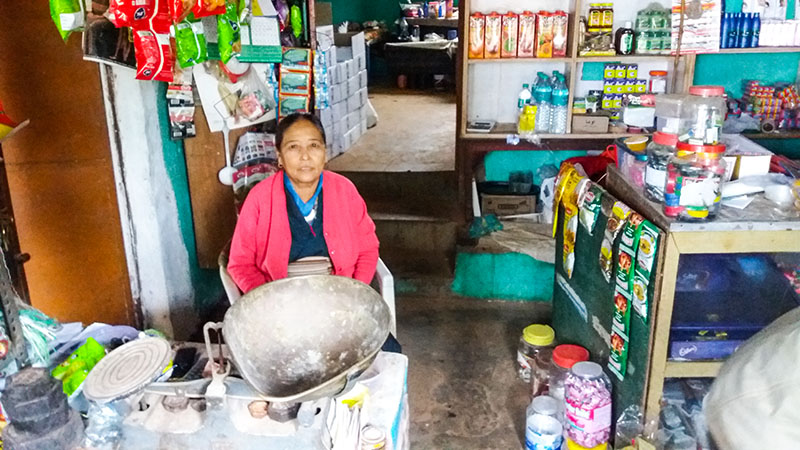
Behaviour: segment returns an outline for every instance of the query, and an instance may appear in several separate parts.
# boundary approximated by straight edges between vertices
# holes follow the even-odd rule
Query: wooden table
[[[646,393],[645,413],[647,422],[658,417],[665,378],[686,378],[715,377],[722,365],[720,361],[679,362],[667,360],[680,255],[695,254],[773,253],[786,252],[800,252],[800,215],[796,211],[782,212],[776,209],[773,204],[759,194],[744,211],[723,206],[716,220],[699,223],[678,222],[664,215],[662,206],[646,199],[641,188],[635,186],[614,167],[608,167],[607,189],[615,196],[666,232],[666,238],[662,241],[663,257],[659,264],[661,268],[653,306],[655,323]]]

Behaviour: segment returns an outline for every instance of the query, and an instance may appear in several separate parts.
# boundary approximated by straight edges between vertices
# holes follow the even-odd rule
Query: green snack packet
[[[187,20],[175,25],[175,35],[177,59],[181,68],[185,68],[205,62],[208,58],[207,45],[202,22],[196,22],[192,23]]]
[[[225,12],[217,17],[218,31],[218,42],[221,61],[226,64],[233,55],[241,52],[241,41],[239,19],[237,3],[231,0],[227,0]]]
[[[79,31],[83,29],[85,22],[85,12],[83,9],[83,0],[49,0],[51,17],[58,30],[65,42],[73,31]]]

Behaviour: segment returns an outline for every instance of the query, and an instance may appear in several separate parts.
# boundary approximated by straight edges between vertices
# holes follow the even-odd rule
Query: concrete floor
[[[548,319],[551,305],[545,303],[497,302],[457,297],[442,288],[439,292],[398,294],[398,337],[409,360],[408,388],[411,413],[411,449],[516,449],[524,447],[524,416],[529,397],[526,384],[519,379],[516,372],[516,348],[521,331],[526,325]]]
[[[378,172],[406,172],[453,171],[455,166],[455,134],[456,104],[454,95],[447,93],[436,94],[429,91],[415,91],[383,88],[370,93],[369,98],[379,117],[378,125],[367,131],[352,148],[345,153],[332,159],[328,164],[329,169],[335,171]]]

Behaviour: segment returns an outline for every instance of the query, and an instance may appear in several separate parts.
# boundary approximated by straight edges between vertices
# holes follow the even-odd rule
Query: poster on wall
[[[108,0],[96,0],[91,3],[92,7],[87,13],[85,30],[83,34],[82,47],[84,55],[84,60],[115,65],[128,68],[136,69],[136,63],[133,43],[129,36],[129,28],[117,28],[103,15],[108,8]]]

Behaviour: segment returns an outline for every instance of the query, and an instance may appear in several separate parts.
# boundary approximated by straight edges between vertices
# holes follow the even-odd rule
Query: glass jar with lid
[[[660,203],[664,202],[664,190],[667,178],[667,167],[671,159],[675,155],[678,139],[678,135],[660,132],[656,132],[653,136],[653,140],[647,145],[647,164],[644,177],[645,195],[649,200]]]
[[[589,351],[581,346],[569,344],[564,344],[555,347],[553,354],[548,381],[547,391],[549,396],[555,398],[559,405],[560,411],[560,417],[563,417],[565,394],[565,381],[570,370],[576,363],[589,360]]]
[[[665,189],[664,213],[668,216],[675,217],[683,221],[704,221],[715,216],[720,206],[722,181],[725,173],[725,162],[722,158],[725,149],[723,145],[706,145],[696,146],[686,143],[678,143],[676,155],[669,164]]]
[[[536,358],[540,352],[549,353],[552,349],[555,337],[555,332],[549,325],[533,324],[525,328],[520,339],[517,353],[518,371],[520,377],[526,382],[530,383],[532,370],[535,370]]]
[[[688,142],[695,145],[715,145],[719,143],[721,136],[721,132],[727,109],[724,93],[724,88],[720,86],[692,86],[689,90],[690,95],[686,97],[682,106],[682,117],[679,138],[680,142]]]
[[[611,385],[610,380],[599,364],[588,361],[575,363],[565,381],[566,393],[566,434],[569,439],[581,446],[591,448],[606,443],[610,438],[612,407]]]

